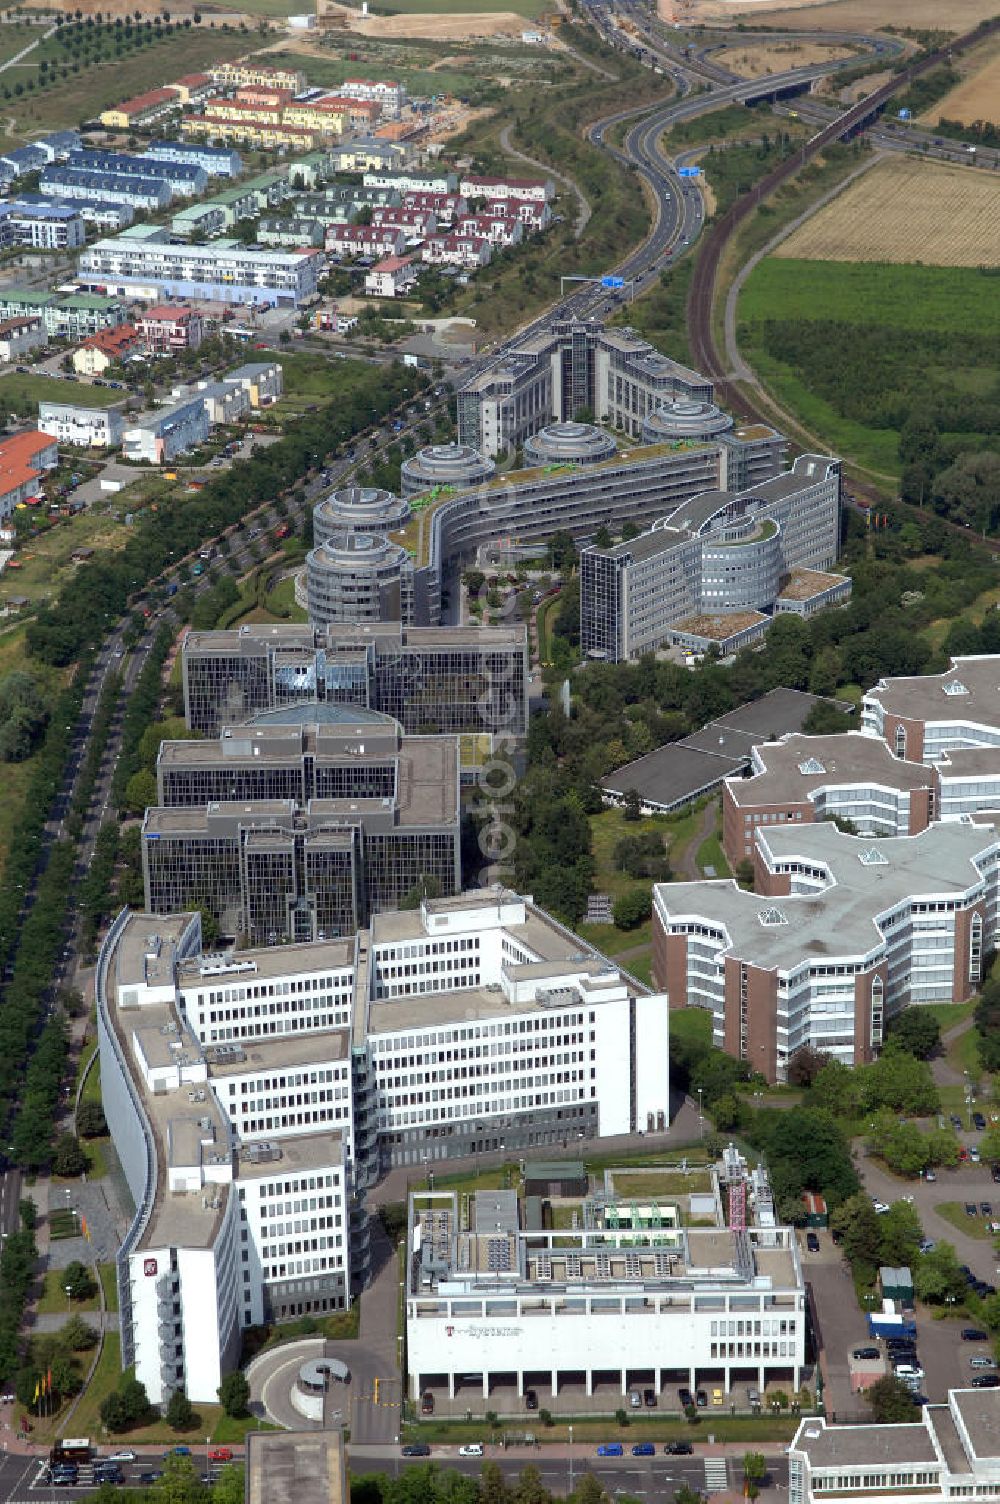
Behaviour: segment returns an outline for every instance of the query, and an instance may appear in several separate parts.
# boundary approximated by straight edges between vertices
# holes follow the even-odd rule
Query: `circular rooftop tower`
[[[650,412],[643,422],[642,441],[648,444],[671,442],[680,440],[706,441],[732,429],[734,420],[712,403],[690,399],[677,399]]]
[[[409,497],[440,486],[450,486],[457,490],[470,489],[490,479],[495,473],[495,464],[470,446],[455,443],[425,447],[406,460],[401,467],[401,489],[404,497]]]
[[[541,466],[560,463],[591,464],[611,458],[616,453],[617,445],[613,436],[595,425],[573,421],[551,423],[524,442],[524,463],[529,466]]]
[[[314,544],[319,547],[336,534],[362,531],[368,533],[387,533],[402,528],[409,515],[409,505],[390,491],[369,487],[350,486],[335,490],[322,499],[313,509]]]
[[[310,551],[306,560],[306,589],[308,614],[312,623],[409,620],[412,591],[412,568],[409,556],[403,548],[378,534],[340,531],[332,534],[321,544]]]

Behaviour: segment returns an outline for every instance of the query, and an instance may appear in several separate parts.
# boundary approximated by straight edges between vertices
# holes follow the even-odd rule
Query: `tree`
[[[479,1504],[510,1504],[511,1492],[499,1465],[490,1459],[482,1464],[479,1497]]]
[[[755,1498],[759,1492],[760,1487],[766,1479],[768,1470],[764,1455],[759,1452],[747,1452],[743,1457],[744,1495],[749,1498]]]
[[[879,1156],[892,1171],[905,1176],[918,1176],[928,1163],[928,1149],[927,1140],[915,1123],[895,1119],[882,1114],[867,1142],[869,1153]]]
[[[236,1418],[244,1418],[249,1412],[250,1386],[244,1374],[237,1370],[225,1376],[218,1390],[219,1399],[227,1415]]]
[[[941,1039],[940,1023],[928,1008],[910,1006],[906,1008],[889,1023],[889,1035],[897,1046],[922,1060],[927,1060],[939,1050]]]
[[[878,1216],[875,1212],[869,1197],[861,1192],[845,1201],[831,1216],[831,1228],[841,1236],[844,1255],[852,1266],[860,1272],[864,1267],[873,1275],[879,1264],[881,1251],[881,1233]]]
[[[651,890],[638,889],[622,895],[615,900],[612,911],[614,923],[617,928],[627,930],[636,928],[652,914],[652,897]]]
[[[147,769],[139,769],[129,779],[124,790],[124,807],[129,813],[140,814],[147,808],[157,803],[157,782],[155,776]]]
[[[100,1102],[95,1100],[85,1100],[80,1103],[76,1116],[76,1126],[79,1135],[84,1138],[104,1137],[108,1132],[108,1127],[103,1108]]]
[[[78,1315],[74,1315],[61,1328],[59,1334],[60,1341],[69,1349],[74,1352],[89,1351],[96,1345],[98,1338],[98,1333]]]
[[[830,1057],[825,1053],[808,1046],[801,1046],[791,1057],[788,1063],[787,1078],[790,1084],[803,1087],[811,1086],[815,1078],[827,1063]]]
[[[910,1116],[925,1116],[937,1112],[939,1105],[939,1095],[928,1064],[902,1049],[890,1038],[878,1059],[862,1073],[863,1105],[868,1112],[882,1107]]]
[[[879,1217],[881,1239],[880,1262],[892,1266],[912,1266],[918,1256],[923,1233],[920,1217],[912,1204],[906,1201],[895,1201],[889,1211]]]
[[[601,524],[595,532],[593,539],[593,545],[598,548],[603,549],[610,549],[613,545],[613,540],[609,529],[606,524]]]
[[[992,1126],[983,1134],[979,1146],[982,1160],[992,1163],[1000,1162],[1000,1127]]]
[[[631,822],[640,821],[642,814],[641,798],[637,789],[630,789],[625,792],[622,807],[624,820]]]
[[[63,1289],[68,1290],[70,1300],[81,1301],[88,1300],[97,1293],[97,1285],[90,1269],[80,1261],[73,1261],[64,1269],[60,1282]]]
[[[941,1304],[962,1299],[967,1289],[965,1277],[953,1246],[947,1242],[938,1242],[934,1249],[920,1256],[912,1266],[915,1293],[918,1299],[929,1304]]]
[[[177,1389],[171,1394],[165,1414],[166,1421],[173,1431],[189,1431],[196,1422],[196,1416],[192,1405],[183,1390]]]
[[[61,1135],[56,1145],[52,1163],[54,1172],[63,1177],[75,1177],[85,1172],[88,1166],[87,1157],[75,1135],[68,1133]]]
[[[753,891],[755,880],[755,870],[752,858],[744,857],[736,864],[735,875],[740,886],[748,891]]]
[[[861,1075],[852,1068],[831,1057],[814,1077],[809,1096],[809,1104],[828,1110],[836,1116],[852,1118],[858,1114],[861,1104]]]
[[[872,1409],[873,1419],[880,1424],[899,1424],[913,1421],[915,1412],[911,1392],[901,1380],[892,1375],[885,1375],[864,1391],[864,1395]]]

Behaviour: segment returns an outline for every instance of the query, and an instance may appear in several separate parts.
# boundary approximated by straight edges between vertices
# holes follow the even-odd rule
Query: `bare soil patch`
[[[783,258],[856,262],[909,263],[943,266],[1000,266],[1000,186],[992,174],[974,169],[905,159],[883,162],[865,174],[799,228],[773,254]]]
[[[1000,124],[1000,43],[993,41],[984,48],[977,48],[968,60],[974,65],[967,70],[959,66],[968,75],[936,105],[922,116],[922,120],[936,125],[942,118],[968,125],[983,121]]]
[[[869,31],[880,26],[893,25],[917,28],[943,28],[961,33],[996,13],[996,0],[949,0],[945,6],[938,0],[820,0],[785,0],[785,5],[777,6],[769,0],[693,0],[686,20],[699,23],[754,20],[769,26],[797,25],[834,30],[855,28]],[[660,16],[665,20],[686,19],[673,14],[675,0],[658,0]]]
[[[756,78],[853,55],[853,49],[833,44],[788,41],[728,48],[718,57],[721,61],[743,77]]]

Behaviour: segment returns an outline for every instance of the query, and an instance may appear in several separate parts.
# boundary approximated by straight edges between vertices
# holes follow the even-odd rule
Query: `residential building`
[[[715,641],[728,652],[762,636],[790,570],[801,567],[817,574],[816,592],[824,605],[848,599],[850,579],[825,573],[835,561],[840,547],[841,461],[820,455],[797,456],[791,470],[742,494],[709,490],[664,513],[649,532],[609,548],[586,547],[581,557],[581,644],[584,654],[614,662],[630,660],[672,642],[700,650]]]
[[[380,107],[383,117],[387,119],[398,119],[406,99],[406,91],[398,81],[389,80],[347,79],[339,87],[339,92],[345,97],[375,102]]]
[[[250,406],[254,411],[269,406],[279,399],[283,392],[283,369],[278,361],[261,361],[247,363],[225,373],[223,380],[229,384],[239,384],[247,392]]]
[[[250,86],[287,89],[294,94],[302,94],[307,86],[306,76],[302,70],[260,64],[248,58],[235,62],[227,62],[211,69],[211,76],[216,85],[226,88],[238,88]]]
[[[929,1504],[970,1504],[1000,1492],[1000,1388],[961,1388],[948,1390],[945,1403],[929,1404],[914,1410],[913,1421],[893,1425],[832,1423],[822,1416],[802,1420],[788,1452],[790,1504],[819,1504],[823,1499],[849,1495],[860,1504],[900,1500],[918,1495]]]
[[[171,217],[170,225],[171,233],[185,239],[196,237],[210,239],[223,233],[227,226],[227,217],[221,205],[209,201],[189,205]]]
[[[362,180],[364,186],[374,188],[391,188],[403,195],[420,192],[425,193],[455,194],[458,188],[458,177],[453,173],[432,168],[423,169],[386,167],[382,169],[374,168],[365,171]]]
[[[111,329],[101,330],[83,343],[73,356],[74,370],[79,374],[91,376],[102,376],[109,366],[121,361],[128,355],[139,349],[143,342],[137,328],[130,324],[123,324]]]
[[[39,196],[34,198],[11,199],[0,201],[0,249],[17,246],[48,250],[74,249],[84,244],[86,237],[85,227],[76,205],[67,203],[56,203]]]
[[[316,252],[291,253],[250,248],[231,240],[216,241],[207,246],[170,243],[164,230],[139,241],[124,236],[98,241],[81,254],[78,270],[81,280],[136,296],[191,298],[295,307],[315,295],[323,258]]]
[[[174,354],[199,347],[205,334],[201,313],[196,309],[182,304],[155,305],[137,318],[136,327],[139,335],[148,350],[155,353]]]
[[[365,275],[365,293],[380,298],[394,298],[408,292],[416,282],[418,269],[412,256],[389,256],[380,261]]]
[[[757,826],[754,844],[755,892],[744,892],[732,879],[653,886],[653,976],[676,1006],[701,1006],[712,1013],[714,1044],[749,1063],[771,1082],[787,1080],[789,1061],[803,1046],[822,1051],[850,1065],[871,1061],[883,1043],[886,1020],[908,1005],[964,1001],[979,989],[983,956],[996,941],[1000,842],[994,828],[955,822],[932,824],[918,834],[875,839],[844,834],[830,821]]]
[[[198,904],[212,913],[224,934],[248,936],[253,943],[324,938],[350,933],[380,910],[394,909],[424,881],[445,895],[461,887],[458,743],[456,736],[405,736],[391,719],[360,711],[342,723],[324,724],[315,708],[302,709],[303,725],[224,728],[219,743],[164,743],[157,766],[162,807],[147,809],[141,832],[147,908],[164,913]]]
[[[926,766],[894,758],[885,742],[854,731],[823,736],[789,735],[753,747],[750,768],[741,776],[727,777],[722,786],[723,845],[731,867],[753,856],[755,832],[759,826],[826,820],[848,820],[865,837],[899,836],[919,833],[935,818],[941,818],[933,773]],[[997,805],[1000,809],[1000,772],[998,768]]]
[[[372,210],[371,224],[382,228],[393,227],[399,230],[411,241],[436,233],[438,227],[434,213],[425,209],[399,207],[379,207]]]
[[[527,729],[528,656],[525,626],[425,628],[403,627],[399,622],[319,628],[300,624],[253,625],[225,631],[191,631],[184,637],[181,652],[185,715],[188,726],[207,735],[218,735],[222,726],[267,713],[277,720],[288,708],[317,701],[329,714],[336,705],[347,715],[356,707],[394,717],[408,735],[420,731],[522,737]]]
[[[286,148],[301,152],[312,151],[325,137],[317,130],[282,123],[278,111],[267,112],[259,111],[255,116],[248,112],[233,109],[210,115],[187,116],[181,123],[182,134],[187,138],[204,138],[213,143],[230,142],[244,145],[257,150],[278,150]]]
[[[897,757],[934,764],[958,749],[1000,747],[1000,698],[997,689],[1000,655],[951,657],[949,669],[940,674],[882,679],[864,695],[862,706],[862,726],[868,733],[884,738]]]
[[[440,228],[449,229],[453,227],[457,218],[466,214],[468,210],[468,202],[458,193],[428,192],[417,190],[408,190],[402,198],[402,207],[428,211],[433,214]]]
[[[178,400],[189,395],[199,397],[205,406],[210,426],[231,425],[240,421],[250,410],[249,394],[241,384],[224,381],[199,380],[192,388],[177,388],[172,395]]]
[[[717,1187],[701,1198],[716,1226],[682,1225],[680,1206],[668,1198],[618,1199],[605,1191],[571,1207],[578,1219],[572,1230],[544,1228],[515,1190],[474,1191],[466,1213],[454,1191],[419,1190],[410,1194],[405,1284],[408,1389],[411,1402],[425,1394],[510,1416],[523,1414],[529,1388],[545,1406],[547,1395],[558,1396],[579,1414],[621,1411],[630,1390],[652,1390],[655,1403],[673,1403],[676,1386],[716,1390],[724,1401],[741,1390],[780,1385],[794,1392],[801,1383],[806,1361],[807,1296],[793,1228],[776,1226],[772,1194],[763,1168],[751,1173],[732,1149],[729,1195],[739,1193],[747,1224],[725,1223]],[[601,1072],[608,1080],[628,1038],[624,1020],[617,1035],[605,1030],[615,1017],[614,1006],[589,1014],[599,1056],[611,1055]],[[660,1057],[660,1040],[647,1039],[653,1062]],[[659,999],[639,999],[654,1014]]]
[[[517,220],[523,225],[525,234],[539,233],[548,227],[552,217],[549,205],[545,202],[526,199],[503,199],[488,201],[479,213],[488,217],[511,217]]]
[[[510,248],[520,244],[524,237],[524,225],[519,218],[509,215],[470,215],[460,218],[456,227],[458,234],[485,239],[492,246]]]
[[[421,259],[429,264],[453,266],[471,270],[480,268],[489,264],[491,258],[490,241],[478,235],[450,234],[428,237],[421,249]]]
[[[627,329],[605,328],[598,320],[559,320],[518,340],[496,365],[469,380],[458,392],[458,428],[460,440],[492,456],[513,450],[549,421],[573,419],[586,408],[598,421],[640,439],[647,414],[673,398],[711,402],[713,391],[710,380],[659,353],[650,343]]]
[[[121,444],[125,426],[124,402],[108,406],[91,406],[83,402],[65,402],[41,401],[38,405],[39,426],[47,433],[54,435],[58,442],[78,448],[116,448]]]
[[[204,193],[207,182],[207,174],[202,166],[191,162],[179,162],[173,158],[150,154],[137,155],[106,150],[82,149],[69,154],[66,166],[115,177],[159,178],[167,183],[173,196],[192,198]]]
[[[47,342],[47,337],[42,319],[37,315],[24,317],[8,318],[0,322],[0,362],[7,364],[16,363],[33,350],[44,346]]]
[[[166,87],[153,90],[127,100],[112,108],[102,111],[99,117],[101,124],[111,129],[129,130],[157,119],[180,107],[181,100],[176,90]]]
[[[65,337],[79,341],[107,328],[113,328],[124,322],[124,309],[117,301],[97,295],[75,294],[62,296],[57,292],[7,286],[0,290],[0,319],[40,316],[48,338]]]
[[[101,229],[116,233],[129,227],[134,222],[135,212],[133,205],[110,200],[96,199],[76,200],[76,206],[81,218],[87,223],[93,224]]]
[[[461,194],[471,201],[484,199],[491,202],[504,201],[527,201],[541,204],[550,202],[555,196],[555,186],[553,180],[517,179],[496,178],[484,176],[469,175],[460,179],[458,187]]]
[[[326,232],[326,251],[337,258],[358,255],[376,256],[380,258],[401,256],[405,248],[406,237],[400,229],[391,226],[383,228],[373,225],[329,225]]]
[[[103,201],[116,198],[135,209],[158,210],[168,206],[172,196],[169,184],[160,177],[99,172],[66,164],[54,164],[43,170],[39,184],[41,191],[61,200],[84,200]]]
[[[6,521],[13,513],[16,507],[42,494],[42,481],[46,470],[54,469],[58,464],[58,448],[55,436],[36,430],[26,430],[0,440],[0,521]]]
[[[183,105],[191,105],[201,102],[211,94],[213,87],[213,81],[210,75],[201,72],[185,75],[166,86],[174,92]]]
[[[305,249],[322,249],[325,243],[326,226],[321,220],[298,217],[262,216],[258,224],[256,235],[257,242],[263,245]]]
[[[374,138],[368,137],[334,147],[330,152],[331,164],[335,172],[362,172],[367,186],[368,174],[401,168],[410,155],[403,146]],[[377,182],[372,186],[380,186]]]
[[[183,452],[202,443],[208,438],[211,425],[205,403],[197,398],[191,398],[140,419],[123,433],[123,457],[134,462],[144,462],[157,465],[167,463]]]
[[[177,140],[151,142],[144,150],[144,157],[179,163],[189,163],[202,169],[208,177],[221,176],[231,178],[239,177],[243,171],[242,159],[238,153],[228,148],[213,147],[206,144]]]
[[[349,102],[325,98],[314,101],[299,101],[286,104],[281,109],[281,123],[288,125],[299,126],[315,132],[321,136],[338,137],[351,127]]]

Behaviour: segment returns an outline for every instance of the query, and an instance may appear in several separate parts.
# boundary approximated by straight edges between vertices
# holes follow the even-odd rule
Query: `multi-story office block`
[[[429,1390],[462,1405],[466,1396],[503,1414],[523,1414],[525,1391],[530,1388],[583,1411],[618,1411],[629,1389],[652,1390],[657,1398],[674,1385],[716,1387],[727,1395],[743,1385],[763,1391],[768,1383],[798,1389],[805,1365],[806,1295],[793,1229],[776,1225],[772,1195],[763,1169],[751,1173],[732,1149],[723,1161],[732,1203],[738,1190],[743,1217],[725,1224],[717,1179],[701,1204],[714,1210],[715,1227],[683,1226],[679,1205],[663,1198],[619,1199],[606,1193],[587,1197],[578,1207],[572,1231],[540,1227],[514,1191],[478,1191],[466,1213],[454,1191],[419,1191],[410,1196],[406,1269],[407,1348],[411,1399]]]
[[[840,462],[827,456],[798,456],[790,471],[744,493],[708,490],[665,513],[649,532],[609,548],[585,548],[581,562],[581,645],[586,654],[616,662],[634,658],[672,641],[700,648],[713,641],[734,648],[762,634],[769,622],[765,612],[782,609],[782,593],[792,570],[807,571],[807,588],[797,593],[792,608],[834,604],[849,597],[850,580],[826,572],[838,556],[840,529]]]
[[[605,328],[599,321],[563,320],[522,339],[492,367],[472,378],[458,393],[458,441],[491,457],[516,448],[553,420],[573,420],[586,410],[600,422],[639,438],[647,415],[675,398],[711,403],[713,391],[711,381],[669,359],[629,329]]]
[[[895,758],[883,741],[855,732],[823,736],[787,735],[779,741],[763,743],[751,749],[751,766],[745,775],[727,778],[722,786],[723,844],[731,866],[753,856],[755,834],[758,827],[823,820],[847,820],[864,836],[891,836],[917,834],[935,818],[944,818],[931,769]],[[993,807],[1000,808],[1000,767],[992,793]]]
[[[189,632],[181,648],[186,721],[191,728],[214,736],[224,725],[317,702],[325,719],[337,711],[352,717],[360,707],[394,717],[407,733],[471,733],[519,738],[527,729],[528,650],[525,626],[416,628],[391,623],[366,626],[250,625],[227,631]]]
[[[394,621],[409,623],[413,618],[413,563],[406,550],[383,535],[352,530],[331,533],[307,555],[305,570],[307,605],[310,621],[320,626],[335,623]]]
[[[827,1053],[850,1065],[871,1060],[882,1045],[886,1018],[910,1004],[962,1001],[979,989],[983,956],[996,940],[1000,841],[992,828],[956,822],[933,824],[919,834],[876,840],[843,834],[830,822],[758,826],[755,837],[755,892],[742,891],[732,880],[654,886],[653,977],[669,994],[672,1006],[700,1006],[712,1012],[715,1043],[774,1081],[786,1080],[789,1059],[804,1045]]]
[[[676,398],[650,411],[643,423],[642,438],[645,443],[669,442],[682,439],[706,441],[714,437],[723,447],[722,488],[733,491],[747,490],[780,473],[787,444],[783,436],[765,424],[736,425],[732,417],[709,401]]]
[[[416,1165],[503,1144],[515,1150],[663,1125],[669,1108],[667,999],[645,995],[611,963],[524,898],[496,889],[422,903],[413,911],[376,916],[370,929],[337,941],[205,954],[198,914],[120,914],[102,945],[95,983],[105,1109],[137,1210],[117,1258],[123,1356],[158,1403],[179,1386],[195,1401],[208,1401],[238,1357],[240,1327],[343,1307],[367,1266],[365,1222],[353,1193],[394,1164]]]
[[[458,745],[454,737],[405,737],[391,720],[369,714],[364,720],[342,726],[239,728],[224,731],[219,743],[164,743],[157,765],[162,806],[146,810],[143,826],[143,862],[147,907],[157,913],[204,906],[227,934],[244,935],[258,945],[351,933],[379,910],[394,908],[425,882],[432,892],[453,893],[461,886]]]
[[[238,1363],[241,1326],[345,1308],[351,1292],[350,1063],[347,1030],[335,1029],[300,1037],[289,1032],[302,1018],[291,1014],[308,982],[328,990],[332,971],[347,958],[328,946],[325,958],[296,952],[249,953],[237,962],[201,953],[198,915],[120,915],[103,944],[95,984],[104,1106],[136,1210],[117,1257],[123,1366],[133,1366],[155,1404],[180,1387],[193,1401],[212,1402],[224,1374]],[[263,999],[253,1044],[204,1045],[195,1000],[203,996],[228,1000],[236,993]]]
[[[880,680],[863,698],[862,723],[864,730],[884,738],[897,757],[935,764],[945,755],[957,749],[1000,747],[1000,695],[997,691],[1000,656],[994,654],[952,658],[950,668],[941,674]]]
[[[822,1417],[803,1420],[788,1451],[790,1504],[822,1504],[822,1500],[848,1497],[860,1504],[898,1504],[902,1500],[918,1497],[930,1504],[968,1504],[1000,1493],[1000,1388],[949,1389],[945,1404],[928,1404],[915,1411],[913,1421],[900,1424],[832,1424]]]

